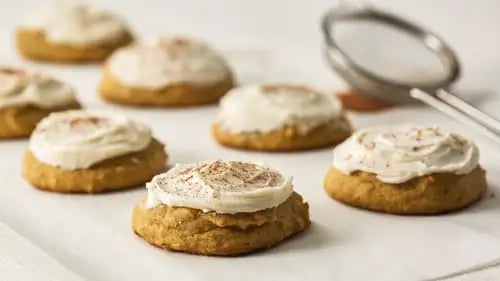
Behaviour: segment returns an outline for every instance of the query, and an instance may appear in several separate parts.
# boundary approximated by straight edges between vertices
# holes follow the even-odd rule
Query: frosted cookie
[[[217,117],[212,127],[212,131],[215,138],[222,145],[235,148],[270,151],[290,151],[312,149],[331,146],[341,142],[351,135],[351,126],[343,114],[341,103],[333,96],[327,95],[306,87],[293,85],[253,85],[239,87],[232,90],[221,100]]]
[[[37,123],[44,117],[53,112],[70,109],[81,108],[75,97],[74,91],[72,87],[52,77],[38,73],[32,73],[10,68],[0,68],[0,139],[25,137],[29,136],[34,129]]]
[[[44,5],[33,14],[28,16],[23,24],[18,28],[16,36],[18,50],[25,57],[36,60],[50,61],[67,63],[101,61],[111,54],[115,49],[128,44],[132,41],[132,36],[123,22],[116,16],[107,12],[98,10],[83,5],[67,4],[60,1],[54,4]]]
[[[51,114],[38,124],[30,139],[29,148],[24,157],[23,170],[23,176],[36,188],[60,192],[81,192],[94,193],[122,189],[137,186],[150,180],[156,174],[165,170],[166,155],[163,144],[153,138],[150,130],[146,125],[131,120],[125,117],[108,113],[79,111],[75,110]]]
[[[232,73],[225,59],[209,46],[202,42],[191,39],[178,37],[161,38],[152,44],[136,45],[123,48],[114,53],[107,61],[103,71],[103,75],[99,89],[100,95],[106,100],[120,104],[144,106],[184,106],[206,104],[218,101],[233,85],[233,78]]]
[[[407,125],[403,126],[369,128],[359,131],[334,149],[333,165],[327,173],[324,184],[325,189],[333,198],[350,205],[377,211],[399,214],[438,214],[463,208],[479,200],[487,187],[485,172],[478,164],[479,156],[478,148],[470,141],[460,136],[435,126],[423,126],[419,127]]]
[[[132,222],[133,231],[153,245],[171,250],[207,255],[237,255],[268,248],[307,228],[310,224],[308,206],[303,200],[301,196],[293,191],[292,178],[285,176],[277,170],[249,162],[227,161],[217,161],[176,166],[166,173],[155,176],[146,186],[148,190],[147,198],[137,204],[133,211]]]

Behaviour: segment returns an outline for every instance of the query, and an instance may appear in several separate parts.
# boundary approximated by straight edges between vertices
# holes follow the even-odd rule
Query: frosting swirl
[[[71,104],[77,102],[75,96],[73,88],[70,86],[52,78],[38,73],[30,73],[15,69],[4,68],[0,68],[0,108],[17,106],[32,105],[44,108],[52,108]]]
[[[113,54],[110,58],[107,63],[108,68],[112,75],[125,85],[154,89],[162,88],[172,84],[184,82],[203,84],[207,84],[216,83],[223,80],[232,74],[224,58],[205,43],[191,39],[176,37],[169,37],[157,40],[154,44],[144,45],[136,45],[122,48]]]
[[[334,149],[333,166],[339,170],[348,174],[355,171],[362,171],[376,174],[379,180],[386,183],[402,183],[416,177],[437,173],[454,173],[458,175],[470,173],[478,164],[479,156],[478,148],[470,141],[436,126],[418,126],[403,125],[400,126],[368,128],[357,132],[344,142]]]
[[[59,2],[45,6],[33,14],[28,16],[22,27],[25,28],[39,30],[43,31],[46,40],[55,43],[62,43],[80,46],[92,45],[106,43],[116,40],[125,34],[127,29],[123,22],[119,18],[112,14],[107,12],[94,9],[84,5]]]
[[[38,124],[30,139],[29,148],[38,160],[57,167],[67,170],[84,169],[104,160],[129,153],[142,150],[148,146],[152,138],[150,129],[146,125],[130,120],[125,117],[102,112],[91,112],[79,110],[71,110],[63,112],[52,113]]]
[[[236,88],[229,91],[221,100],[217,120],[224,129],[233,132],[267,132],[279,129],[287,125],[297,125],[300,131],[305,133],[330,121],[338,119],[342,116],[342,107],[340,102],[333,96],[327,95],[305,87],[293,85],[251,85]],[[345,124],[341,121],[339,125]]]
[[[148,190],[147,207],[152,208],[160,204],[176,207],[186,207],[199,209],[205,212],[214,212],[223,214],[248,213],[275,207],[286,201],[293,191],[292,178],[286,177],[276,170],[253,163],[233,161],[216,161],[191,164],[177,165],[167,172],[156,176],[146,186]]]

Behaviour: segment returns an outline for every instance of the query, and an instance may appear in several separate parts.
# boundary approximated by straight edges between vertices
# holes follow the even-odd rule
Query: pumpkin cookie
[[[231,70],[223,57],[206,44],[192,39],[176,37],[158,39],[154,44],[146,45],[136,45],[123,48],[119,50],[110,57],[106,63],[99,89],[100,95],[106,100],[121,104],[143,106],[183,106],[207,104],[218,101],[234,84]]]
[[[436,214],[461,209],[479,200],[487,187],[485,172],[478,164],[479,156],[478,148],[470,141],[462,137],[435,126],[418,126],[403,126],[368,128],[360,131],[334,149],[333,167],[327,173],[324,184],[326,192],[339,201],[357,207],[383,212],[406,215],[419,214]]]
[[[166,158],[163,144],[153,138],[149,128],[141,123],[135,122],[124,117],[101,112],[68,111],[51,114],[40,122],[31,137],[28,151],[24,154],[23,175],[32,185],[38,188],[58,192],[80,192],[95,193],[128,188],[142,184],[150,180],[155,174],[164,171]]]
[[[132,36],[122,21],[116,16],[104,11],[97,10],[81,5],[64,4],[58,1],[58,3],[46,6],[36,13],[28,17],[25,23],[18,28],[16,35],[17,46],[20,53],[25,57],[36,60],[69,63],[101,61],[110,55],[115,49],[129,44],[132,40]]]
[[[0,68],[0,139],[26,137],[30,135],[39,121],[50,113],[63,110],[81,108],[75,97],[74,91],[72,87],[49,76],[38,73],[30,73],[18,69],[6,68]]]
[[[232,90],[221,100],[218,115],[212,127],[212,131],[215,138],[220,144],[230,147],[253,150],[276,151],[293,151],[319,148],[336,145],[351,135],[351,126],[343,114],[340,102],[335,98],[306,87],[294,85],[255,85],[236,88]]]
[[[273,169],[252,163],[232,161],[217,161],[176,166],[166,173],[155,176],[151,182],[147,184],[148,198],[137,204],[133,211],[132,224],[133,231],[153,245],[170,250],[207,255],[238,255],[272,247],[287,238],[307,228],[310,223],[308,209],[308,204],[304,202],[301,196],[293,191],[292,179]]]

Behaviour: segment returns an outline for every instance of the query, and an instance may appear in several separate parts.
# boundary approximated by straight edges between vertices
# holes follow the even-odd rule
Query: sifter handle
[[[461,99],[457,96],[443,89],[438,89],[436,92],[436,96],[440,99],[458,109],[463,112],[468,114],[472,117],[479,122],[483,123],[484,125],[497,132],[497,134],[500,133],[500,121],[496,119],[491,116],[468,103]]]
[[[410,91],[411,96],[459,121],[473,129],[484,136],[489,138],[499,144],[500,144],[500,127],[491,127],[487,125],[490,120],[486,121],[483,114],[497,122],[499,121],[460,100],[463,103],[468,105],[466,106],[460,105],[455,107],[453,102],[449,102],[449,99],[443,100],[427,92],[415,88]],[[442,89],[437,89],[438,92],[445,91]],[[471,111],[469,107],[473,108],[475,109]],[[458,109],[464,110],[462,112]],[[480,115],[476,112],[482,113]]]

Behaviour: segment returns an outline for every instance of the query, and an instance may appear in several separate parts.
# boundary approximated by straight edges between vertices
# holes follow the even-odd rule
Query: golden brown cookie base
[[[205,213],[196,209],[180,207],[172,207],[161,205],[151,209],[145,208],[145,199],[137,204],[133,211],[132,218],[132,230],[151,244],[166,249],[204,255],[237,255],[251,252],[271,247],[290,237],[294,234],[304,230],[310,225],[308,206],[299,194],[293,193],[288,200],[277,207],[252,213],[224,214]]]
[[[332,123],[321,126],[305,134],[301,134],[296,126],[288,125],[283,129],[265,133],[256,132],[254,133],[233,133],[223,129],[219,123],[212,124],[212,134],[219,144],[232,148],[263,151],[274,152],[296,151],[323,148],[335,145],[343,141],[351,135],[351,129],[347,120],[343,117],[342,119],[333,121]]]
[[[40,161],[28,150],[25,155],[23,165],[23,176],[34,186],[40,189],[64,193],[97,193],[101,192],[119,190],[137,186],[150,180],[155,175],[165,170],[166,155],[162,144],[156,140],[152,140],[149,146],[145,149],[141,151],[128,154],[105,160],[94,165],[87,169],[83,169],[70,171],[46,164]]]
[[[78,46],[67,44],[47,42],[43,31],[24,28],[20,28],[16,34],[17,47],[19,51],[24,57],[35,60],[65,63],[96,62],[102,61],[110,55],[116,49],[129,44],[134,40],[130,33],[126,32],[121,37],[107,43],[98,45]]]
[[[363,172],[357,172],[347,175],[334,168],[329,169],[324,181],[324,187],[327,193],[336,200],[352,206],[382,212],[405,215],[423,215],[444,213],[464,208],[479,200],[487,187],[485,173],[483,169],[479,166],[467,175],[456,175],[452,173],[442,173],[419,177],[400,184],[389,184],[379,181],[374,174]]]
[[[122,84],[104,67],[103,75],[99,87],[99,92],[102,98],[111,102],[124,105],[139,106],[154,106],[161,107],[188,106],[208,104],[216,102],[230,89],[234,86],[233,78],[229,76],[222,81],[211,85],[199,85],[187,83],[181,83],[168,86],[161,89],[155,89],[155,90],[131,87]]]
[[[353,91],[349,91],[347,92],[343,92],[338,94],[338,99],[342,102],[344,109],[360,112],[374,112],[381,111],[387,109],[391,107],[391,105],[375,99],[369,97],[360,93]]]
[[[62,111],[72,109],[78,109],[82,107],[77,103],[50,109],[45,109],[32,106],[23,106],[0,108],[0,139],[21,138],[30,136],[39,121],[48,115],[53,112]]]

